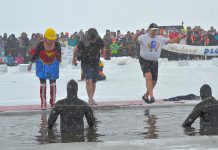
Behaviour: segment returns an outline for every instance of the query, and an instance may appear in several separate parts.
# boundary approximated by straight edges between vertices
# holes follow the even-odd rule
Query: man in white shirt
[[[142,30],[136,33],[134,37],[133,38],[133,42],[136,42],[137,40],[140,45],[140,56],[139,60],[141,68],[141,69],[146,80],[146,88],[147,86],[146,92],[142,97],[142,98],[145,102],[149,104],[155,102],[155,100],[153,94],[153,90],[156,84],[158,76],[158,60],[160,57],[161,52],[164,45],[170,43],[177,43],[185,36],[180,34],[177,38],[171,39],[166,38],[162,36],[158,36],[158,27],[155,23],[151,23],[148,29],[148,33],[144,34]],[[149,101],[149,97],[150,95],[150,99]]]

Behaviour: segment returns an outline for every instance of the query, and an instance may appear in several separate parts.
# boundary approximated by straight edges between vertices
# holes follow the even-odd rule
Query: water
[[[94,110],[97,120],[97,126],[96,130],[87,130],[87,123],[85,133],[83,137],[84,141],[88,142],[129,141],[133,141],[140,140],[145,141],[149,139],[159,139],[161,140],[169,138],[188,138],[192,136],[201,136],[201,133],[199,129],[199,120],[196,120],[191,129],[185,130],[181,127],[183,122],[187,116],[192,110],[193,106],[173,106],[165,108],[152,108],[148,109],[144,108],[130,108],[116,109],[98,110]],[[47,124],[48,114],[44,112],[45,113],[32,113],[20,114],[18,113],[11,116],[5,115],[0,115],[1,124],[0,145],[3,146],[27,146],[31,144],[36,145],[52,143],[61,143],[62,141],[60,134],[59,118],[52,132],[48,132],[47,128]],[[73,139],[70,139],[70,142],[73,142]]]

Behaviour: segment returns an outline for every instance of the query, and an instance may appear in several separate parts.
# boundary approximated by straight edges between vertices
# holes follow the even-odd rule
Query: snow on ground
[[[159,68],[159,77],[157,85],[154,92],[156,99],[163,98],[167,98],[175,96],[193,93],[194,94],[199,95],[200,86],[206,83],[212,87],[214,96],[218,98],[218,86],[217,82],[218,66],[212,65],[212,60],[204,61],[206,60],[184,61],[168,61],[164,59],[160,59]],[[105,63],[104,71],[107,77],[107,81],[101,81],[97,83],[97,89],[95,95],[95,101],[112,101],[141,100],[141,96],[145,93],[145,80],[143,77],[138,60],[127,57],[122,57],[120,58],[114,58],[111,60],[101,60]],[[39,80],[35,75],[35,71],[22,73],[18,71],[18,67],[8,67],[8,73],[0,73],[0,106],[11,105],[19,105],[38,104],[40,103],[39,92]],[[60,77],[57,81],[57,99],[61,99],[66,97],[66,84],[71,79],[79,80],[81,71],[79,65],[77,66],[68,65],[60,69]],[[86,92],[84,81],[78,81],[79,86],[78,97],[87,101],[88,98]],[[47,92],[47,102],[49,99],[49,86]]]

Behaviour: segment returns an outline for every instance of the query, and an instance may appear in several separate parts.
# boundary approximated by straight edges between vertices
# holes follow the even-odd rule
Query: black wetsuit
[[[60,113],[60,125],[62,140],[62,142],[80,142],[84,141],[84,122],[83,120],[84,116],[85,116],[88,123],[89,127],[93,127],[95,124],[95,118],[93,112],[93,111],[85,101],[81,100],[77,97],[77,90],[78,86],[76,82],[72,80],[73,84],[71,84],[67,83],[69,88],[67,92],[67,98],[64,99],[57,102],[54,107],[50,113],[48,121],[48,129],[52,129],[53,126],[59,115]]]
[[[195,107],[191,113],[184,122],[182,126],[184,127],[188,127],[191,126],[194,121],[199,117],[200,117],[200,127],[203,128],[218,128],[218,102],[215,98],[211,97],[206,100],[204,100],[195,106]]]

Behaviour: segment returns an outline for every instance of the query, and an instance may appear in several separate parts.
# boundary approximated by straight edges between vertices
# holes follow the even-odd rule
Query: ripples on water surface
[[[170,138],[175,137],[200,136],[201,133],[199,129],[199,119],[194,123],[192,128],[185,130],[181,127],[181,125],[186,117],[192,110],[193,106],[176,106],[178,107],[160,108],[151,108],[150,110],[142,108],[133,108],[115,109],[99,110],[95,110],[95,115],[97,119],[97,126],[95,130],[91,130],[87,128],[87,124],[85,124],[86,128],[83,136],[79,136],[79,141],[99,142],[110,141],[130,141],[135,140],[158,139]],[[55,126],[52,131],[53,132],[48,132],[47,128],[47,124],[48,114],[44,113],[32,114],[34,115],[28,114],[22,115],[4,116],[0,116],[1,120],[1,125],[0,144],[20,145],[27,144],[37,144],[54,143],[58,143],[62,142],[60,131],[60,124],[58,119]],[[66,142],[72,142],[76,139],[72,138],[67,140]]]

